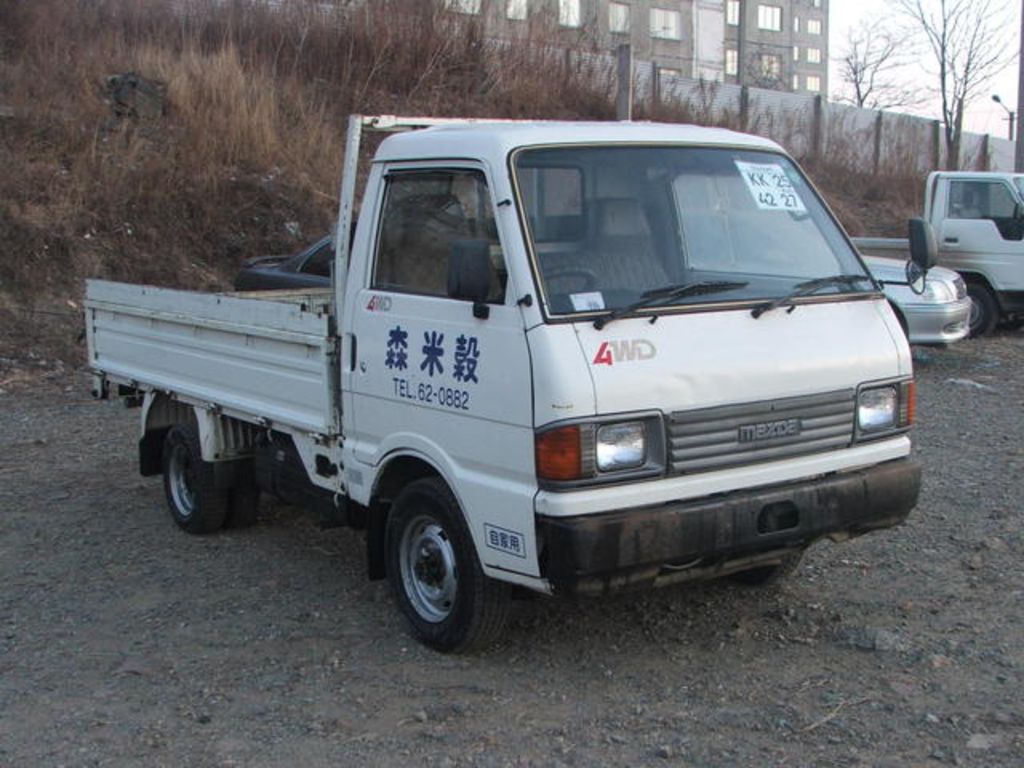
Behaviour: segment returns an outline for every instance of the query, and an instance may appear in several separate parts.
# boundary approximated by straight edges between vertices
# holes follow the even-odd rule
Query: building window
[[[762,30],[773,31],[781,31],[782,27],[782,7],[766,5],[758,5],[758,28]]]
[[[579,27],[581,23],[580,0],[559,0],[559,25],[566,27]]]
[[[815,8],[821,8],[821,0],[812,0],[811,5]]]
[[[763,79],[777,79],[781,76],[782,66],[781,57],[774,54],[762,54],[760,57],[760,73]]]
[[[615,2],[609,2],[609,30],[613,33],[630,33],[630,7],[626,4]]]
[[[795,33],[800,33],[800,18],[794,15],[794,19],[793,28]]]
[[[800,79],[798,74],[794,74],[792,77],[792,91],[798,91],[799,87]]]
[[[681,78],[682,74],[681,70],[676,68],[663,67],[659,67],[659,75],[662,79],[667,78],[675,78],[673,79]]]
[[[726,4],[726,24],[733,26],[738,26],[740,18],[740,4],[739,0],[728,0]]]
[[[806,25],[807,33],[813,35],[820,35],[822,32],[822,24],[820,20],[812,19],[808,19]]]
[[[506,18],[513,20],[525,20],[527,17],[527,8],[528,0],[507,0],[506,9]]]
[[[806,88],[808,91],[821,92],[821,82],[819,76],[807,75],[805,81]]]
[[[652,37],[675,40],[681,40],[681,12],[662,9],[651,9],[650,14],[650,33]]]
[[[734,49],[726,49],[725,54],[725,74],[734,76],[738,74],[738,51]]]
[[[807,48],[806,53],[806,59],[808,63],[819,64],[822,62],[822,53],[820,49],[816,48]]]
[[[446,0],[446,7],[458,13],[471,14],[479,14],[481,4],[481,0]]]
[[[799,54],[800,50],[798,46],[794,46],[793,49],[793,60],[794,62],[798,62],[800,57]]]

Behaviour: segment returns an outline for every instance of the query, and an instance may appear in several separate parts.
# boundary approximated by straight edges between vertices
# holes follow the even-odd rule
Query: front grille
[[[853,440],[855,411],[855,390],[848,389],[821,394],[671,413],[668,422],[669,464],[674,474],[690,474],[834,450],[849,446]]]

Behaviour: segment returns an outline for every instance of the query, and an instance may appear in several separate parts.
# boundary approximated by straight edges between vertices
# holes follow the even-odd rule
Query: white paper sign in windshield
[[[764,164],[750,163],[736,160],[735,164],[759,209],[797,212],[802,213],[807,210],[785,171],[780,165],[769,163]]]

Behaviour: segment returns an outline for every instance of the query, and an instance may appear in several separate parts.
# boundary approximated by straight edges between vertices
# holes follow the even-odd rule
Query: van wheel
[[[739,584],[750,587],[767,587],[778,583],[794,573],[797,569],[805,551],[801,549],[783,556],[782,561],[778,564],[753,568],[728,575],[730,579]]]
[[[219,489],[215,486],[213,465],[202,460],[197,427],[191,425],[176,425],[169,430],[165,439],[163,454],[163,473],[165,494],[173,519],[178,526],[189,533],[200,534],[210,533],[222,528],[228,511],[229,493],[228,489]]]
[[[999,318],[999,309],[995,298],[991,291],[984,284],[970,281],[967,285],[967,293],[972,302],[969,320],[969,336],[974,337],[986,335],[993,330]]]
[[[388,518],[386,536],[387,572],[396,600],[418,639],[429,647],[446,652],[462,652],[481,647],[495,640],[502,631],[510,611],[510,586],[484,576],[468,527],[451,490],[439,478],[426,478],[412,482],[398,494]]]

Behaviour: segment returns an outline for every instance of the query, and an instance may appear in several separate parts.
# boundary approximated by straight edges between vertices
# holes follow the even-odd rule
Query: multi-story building
[[[726,0],[725,49],[725,80],[729,82],[768,88],[826,94],[828,84],[828,0]]]
[[[509,37],[538,19],[558,28],[560,35],[570,43],[575,39],[602,48],[630,42],[635,58],[656,62],[664,74],[788,90],[825,92],[827,87],[827,0],[618,0],[444,0],[453,11],[482,16],[488,29],[498,37]],[[739,64],[741,55],[746,64],[741,74]]]

